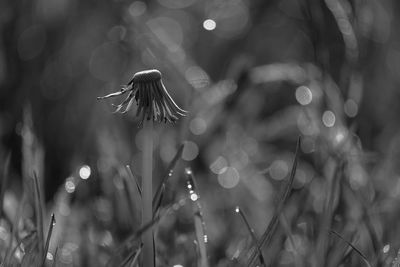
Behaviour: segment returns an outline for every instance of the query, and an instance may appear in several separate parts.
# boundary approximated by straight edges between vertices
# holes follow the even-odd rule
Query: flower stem
[[[152,183],[152,176],[153,154],[153,121],[145,119],[143,124],[144,136],[144,146],[142,168],[143,173],[142,178],[142,203],[143,207],[142,220],[142,226],[152,221],[152,200],[153,196]],[[143,266],[150,267],[154,267],[154,263],[155,259],[153,241],[153,232],[151,228],[143,234]]]

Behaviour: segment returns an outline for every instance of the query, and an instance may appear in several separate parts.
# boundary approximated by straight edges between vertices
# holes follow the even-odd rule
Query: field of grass
[[[396,1],[350,0],[285,0],[226,0],[90,1],[42,0],[35,2],[9,0],[0,3],[0,235],[0,267],[88,266],[171,267],[248,267],[265,266],[322,267],[351,266],[400,267],[400,156],[399,121],[400,33],[398,33],[400,6]],[[162,83],[156,71],[133,76],[137,72],[156,68],[162,72]]]

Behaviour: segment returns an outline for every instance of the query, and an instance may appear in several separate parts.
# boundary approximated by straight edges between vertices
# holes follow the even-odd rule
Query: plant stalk
[[[143,156],[142,169],[143,173],[142,178],[142,204],[143,208],[142,212],[142,226],[143,226],[151,222],[153,218],[152,199],[153,199],[152,180],[153,152],[153,120],[144,120],[143,126],[144,134],[144,145]],[[154,230],[150,229],[144,233],[142,237],[143,247],[143,266],[150,267],[154,267],[155,257],[154,253],[153,238],[153,231]]]

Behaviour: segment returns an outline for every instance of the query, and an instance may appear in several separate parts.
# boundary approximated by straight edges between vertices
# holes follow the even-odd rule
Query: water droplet
[[[383,253],[388,253],[390,249],[390,245],[388,244],[386,244],[383,248]]]
[[[91,173],[91,169],[88,165],[84,165],[80,168],[79,172],[79,176],[83,179],[88,179],[90,177]]]
[[[240,212],[240,208],[238,206],[235,208],[235,212],[238,213]]]
[[[209,30],[207,31],[211,31],[215,29],[216,27],[216,23],[215,21],[211,19],[208,19],[204,21],[203,24],[204,29]]]
[[[197,201],[199,197],[198,196],[196,193],[192,192],[190,195],[191,200],[193,201]]]

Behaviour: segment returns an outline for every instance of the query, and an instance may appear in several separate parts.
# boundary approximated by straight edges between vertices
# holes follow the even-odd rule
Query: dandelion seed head
[[[123,95],[124,94],[129,94],[120,104],[116,105],[116,109],[115,112],[125,113],[129,111],[134,103],[138,106],[137,109],[136,115],[140,120],[139,127],[142,125],[144,120],[152,120],[158,122],[168,122],[173,123],[177,121],[180,116],[186,116],[186,111],[182,109],[176,104],[167,91],[162,81],[162,76],[161,72],[155,69],[151,69],[135,73],[129,83],[119,91],[102,97],[98,97],[98,99],[104,99]]]

